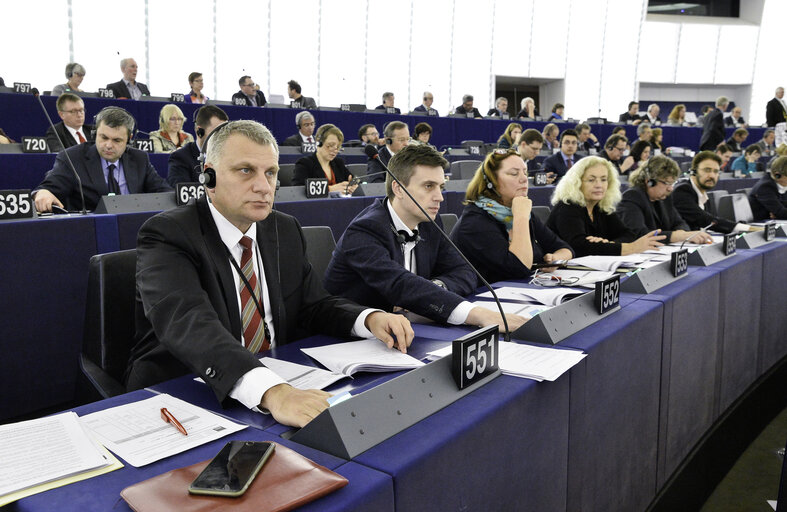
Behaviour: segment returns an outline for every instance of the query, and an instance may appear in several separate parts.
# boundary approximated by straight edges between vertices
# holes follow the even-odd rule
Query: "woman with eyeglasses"
[[[65,75],[67,79],[67,83],[57,85],[53,88],[52,93],[53,96],[58,96],[65,92],[84,92],[79,88],[86,74],[85,68],[80,64],[72,62],[67,64],[65,68]]]
[[[511,122],[507,127],[503,134],[500,137],[497,142],[499,148],[507,149],[512,148],[516,146],[516,142],[519,136],[522,132],[522,127],[519,123]]]
[[[151,132],[149,137],[153,142],[154,153],[170,153],[182,147],[186,144],[194,141],[193,136],[183,131],[182,129],[185,118],[183,113],[175,104],[167,104],[161,109],[159,119],[159,131]]]
[[[624,193],[616,211],[625,225],[639,237],[655,231],[666,236],[665,243],[688,241],[698,244],[712,242],[712,237],[703,231],[689,231],[689,226],[682,218],[674,206],[671,196],[672,191],[680,171],[677,163],[668,157],[661,155],[652,158],[644,165],[632,173],[629,178],[630,188]]]
[[[658,241],[666,239],[665,235],[655,235],[652,231],[637,239],[633,232],[626,227],[615,212],[615,207],[621,201],[620,185],[617,171],[608,160],[594,156],[589,156],[580,160],[568,170],[556,187],[551,200],[553,206],[546,225],[562,239],[569,243],[577,256],[596,255],[625,255],[642,252],[663,245]]]
[[[527,197],[528,185],[526,164],[515,149],[498,149],[488,154],[477,170],[467,189],[464,212],[451,234],[453,241],[489,283],[509,279],[523,279],[531,276],[534,264],[570,259],[574,256],[571,248],[535,216],[531,215],[532,201]]]
[[[210,99],[201,92],[204,86],[204,82],[203,75],[198,72],[193,72],[189,74],[188,79],[190,90],[184,97],[184,101],[187,103],[198,104],[204,104]]]
[[[357,188],[357,184],[350,185],[351,175],[342,158],[338,157],[344,138],[342,131],[332,123],[320,126],[315,135],[316,145],[316,152],[308,156],[300,158],[295,165],[292,186],[305,185],[308,178],[326,178],[328,182],[328,190],[334,192],[351,193]]]

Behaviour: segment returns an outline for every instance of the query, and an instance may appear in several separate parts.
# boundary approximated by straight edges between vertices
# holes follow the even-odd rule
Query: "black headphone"
[[[772,169],[771,170],[771,174],[774,179],[780,179],[782,178],[782,174],[779,172]]]
[[[418,244],[421,240],[420,236],[417,229],[413,229],[411,234],[404,230],[397,230],[395,226],[388,207],[388,198],[386,197],[383,201],[383,206],[389,218],[390,224],[389,226],[395,237],[396,243],[400,245],[411,242]]]
[[[73,77],[74,72],[73,71],[76,66],[71,64],[69,64],[66,69],[66,78],[69,79],[72,77]]]
[[[200,109],[199,108],[193,111],[192,120],[195,127],[195,133],[197,137],[201,139],[205,136],[205,129],[201,127],[197,126],[197,121],[198,113]]]
[[[646,183],[646,186],[651,188],[656,186],[657,182],[657,180],[656,180],[650,176],[650,174],[648,166],[646,165],[647,166],[643,167],[642,171],[648,179]]]
[[[493,184],[489,179],[486,173],[482,168],[481,170],[483,179],[486,184],[486,188],[496,193],[496,191]]]
[[[133,123],[131,130],[128,130],[128,136],[127,145],[131,143],[135,138],[137,133],[137,127],[135,118],[129,112],[124,109],[120,107],[112,106],[108,106],[101,109],[93,118],[93,127],[91,133],[91,139],[96,140],[97,131],[98,127],[97,119],[102,112],[112,110],[119,110],[125,113],[132,119]]]
[[[216,173],[214,169],[210,167],[205,167],[206,159],[206,151],[208,142],[213,135],[229,124],[229,121],[225,121],[214,129],[203,142],[199,159],[201,170],[198,179],[201,184],[206,188],[216,188]]]

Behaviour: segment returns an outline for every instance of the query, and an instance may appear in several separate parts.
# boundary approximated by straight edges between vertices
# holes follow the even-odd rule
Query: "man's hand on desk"
[[[606,239],[601,237],[591,236],[587,236],[586,239],[587,240],[592,243],[611,243]]]
[[[329,406],[327,399],[331,395],[324,391],[314,389],[308,390],[301,390],[293,387],[288,384],[280,384],[270,388],[263,394],[259,407],[268,410],[279,423],[290,426],[303,427]]]
[[[35,194],[35,204],[37,212],[51,212],[53,204],[62,208],[65,206],[60,202],[56,196],[46,189],[40,189]]]
[[[400,315],[377,311],[368,315],[365,320],[365,325],[368,330],[390,348],[394,348],[395,344],[402,353],[406,353],[414,338],[414,332],[409,321],[404,316]]]
[[[505,332],[505,327],[499,312],[476,306],[471,309],[466,320],[466,324],[484,327],[497,324],[501,332]],[[508,323],[509,330],[512,332],[527,322],[527,319],[521,316],[513,314],[506,314],[506,319]]]
[[[664,244],[662,242],[667,236],[660,234],[660,230],[655,230],[657,231],[650,232],[631,243],[621,243],[621,255],[625,256],[631,254],[641,253],[651,249],[656,249]]]

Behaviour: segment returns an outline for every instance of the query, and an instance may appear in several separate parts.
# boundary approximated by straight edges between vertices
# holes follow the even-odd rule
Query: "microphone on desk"
[[[715,225],[716,225],[717,221],[713,221],[707,226],[706,226],[699,231],[693,235],[685,239],[680,246],[679,250],[682,250],[685,244],[690,240],[701,233],[706,233],[706,230],[710,228]]]
[[[386,171],[380,171],[352,178],[348,183],[345,189],[345,195],[349,195],[349,187],[359,184],[364,181],[369,177],[374,176],[383,175],[387,174]]]
[[[64,142],[58,133],[52,120],[42,102],[38,88],[32,88],[31,92],[38,101],[55,135],[63,148],[63,153],[65,156],[69,166],[77,180],[82,204],[81,214],[86,216],[87,212],[85,206],[85,201],[81,179],[78,174],[72,161],[71,160]]]
[[[474,272],[487,289],[490,291],[496,303],[502,318],[505,327],[504,338],[505,342],[510,342],[510,332],[507,320],[504,311],[497,295],[492,287],[442,229],[438,225],[395,175],[389,169],[379,158],[378,150],[372,145],[367,145],[364,150],[366,155],[371,159],[376,159],[388,175],[392,178],[419,209],[425,218],[429,220],[447,242],[451,245]]]

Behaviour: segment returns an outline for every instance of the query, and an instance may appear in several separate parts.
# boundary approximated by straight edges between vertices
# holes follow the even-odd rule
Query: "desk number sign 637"
[[[452,354],[452,374],[459,389],[463,389],[496,372],[498,367],[499,342],[498,338],[499,330],[498,326],[488,326],[480,329],[453,341]]]

